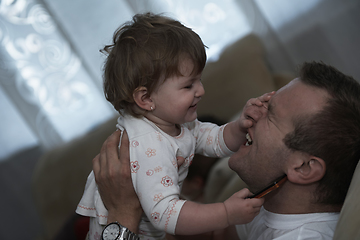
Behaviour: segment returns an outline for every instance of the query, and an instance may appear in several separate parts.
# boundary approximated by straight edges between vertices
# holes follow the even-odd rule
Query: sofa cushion
[[[49,151],[40,158],[34,172],[32,185],[33,189],[35,203],[44,227],[44,239],[53,239],[58,232],[75,211],[77,205],[83,193],[87,177],[92,169],[92,159],[98,154],[103,143],[110,134],[116,130],[116,118],[109,120],[90,133],[55,149]]]
[[[256,35],[250,34],[226,48],[217,61],[207,63],[203,72],[202,79],[205,90],[205,94],[199,104],[198,111],[198,116],[207,115],[212,115],[224,121],[227,121],[242,109],[248,99],[259,96],[267,92],[275,90],[275,86],[273,80],[272,75],[265,61],[265,54],[263,46],[260,40]]]

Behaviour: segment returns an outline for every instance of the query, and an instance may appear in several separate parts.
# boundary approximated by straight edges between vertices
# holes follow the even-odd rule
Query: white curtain
[[[195,0],[65,0],[2,0],[0,6],[0,159],[4,159],[17,151],[38,145],[48,149],[68,141],[89,131],[116,114],[111,105],[103,98],[101,70],[104,57],[98,52],[104,45],[110,42],[114,30],[121,24],[131,19],[134,14],[147,11],[166,14],[179,20],[196,31],[208,47],[207,53],[210,61],[215,61],[224,47],[251,32],[260,36],[266,49],[269,66],[273,71],[293,71],[299,63],[309,60],[320,60],[333,65],[360,80],[360,49],[357,45],[360,41],[360,14],[360,0]]]
[[[173,0],[145,1],[99,1],[95,0],[71,1],[9,0],[0,2],[0,32],[1,49],[0,99],[2,108],[0,130],[0,160],[21,149],[39,145],[48,149],[70,140],[89,131],[114,115],[116,113],[103,97],[101,85],[101,66],[103,59],[98,50],[105,44],[109,42],[115,29],[122,23],[130,19],[134,13],[149,11],[164,13],[181,21],[192,28],[201,36],[208,47],[208,58],[214,61],[223,47],[250,32],[247,20],[234,0],[203,1],[177,1]]]
[[[0,159],[22,148],[37,145],[48,148],[58,145],[90,130],[96,124],[107,119],[112,114],[110,108],[104,101],[100,90],[95,84],[90,74],[84,67],[78,56],[73,50],[69,41],[64,35],[44,5],[37,1],[27,0],[9,1],[0,1],[0,36],[1,46],[0,50],[1,64],[0,68],[1,98],[6,100],[2,104],[1,118]]]
[[[236,0],[215,0],[211,1],[205,0],[196,0],[198,1],[188,0],[177,1],[171,0],[127,0],[134,12],[139,13],[149,11],[156,13],[164,13],[178,20],[191,28],[200,35],[206,46],[208,47],[207,52],[208,60],[215,61],[218,57],[224,47],[245,35],[251,32],[251,29],[246,16]]]

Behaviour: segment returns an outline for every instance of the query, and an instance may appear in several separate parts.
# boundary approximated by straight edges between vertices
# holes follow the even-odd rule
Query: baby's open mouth
[[[247,133],[246,136],[247,141],[245,145],[245,146],[249,146],[252,145],[252,141],[251,137],[249,133]]]

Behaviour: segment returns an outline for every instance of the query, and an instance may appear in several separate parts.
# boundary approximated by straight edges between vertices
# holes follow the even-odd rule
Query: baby
[[[195,153],[213,157],[225,157],[230,155],[246,142],[247,129],[254,123],[246,117],[250,111],[258,111],[270,99],[271,93],[248,101],[239,119],[219,127],[215,124],[197,121],[197,105],[205,92],[201,80],[201,75],[206,62],[205,46],[197,34],[177,21],[161,15],[148,13],[135,15],[132,22],[127,22],[116,31],[113,37],[113,44],[103,48],[108,55],[104,68],[104,90],[107,99],[120,114],[117,127],[122,130],[126,130],[129,137],[132,181],[144,211],[144,215],[139,227],[140,239],[164,239],[165,233],[185,235],[201,233],[224,228],[229,225],[248,223],[257,215],[263,203],[263,199],[248,199],[250,192],[244,189],[233,195],[223,203],[203,204],[179,199],[182,184],[186,176]],[[91,217],[90,224],[89,239],[98,239],[104,226],[107,222],[107,211],[98,192],[93,171],[88,178],[83,196],[76,210],[78,214]]]

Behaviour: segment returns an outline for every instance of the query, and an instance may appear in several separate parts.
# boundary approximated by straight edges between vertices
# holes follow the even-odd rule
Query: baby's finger
[[[260,198],[262,199],[253,198],[252,199],[248,199],[246,200],[251,201],[251,204],[254,209],[261,208],[262,204],[263,206],[264,200],[265,199]]]
[[[244,199],[250,196],[251,196],[251,192],[248,190],[250,189],[244,188],[242,189],[236,193],[235,193],[237,197],[241,198],[245,198]]]
[[[275,93],[275,91],[271,91],[273,92],[266,93],[259,97],[255,98],[249,100],[252,105],[261,106],[263,106],[263,104],[268,102],[270,99]]]
[[[263,198],[257,198],[259,199],[255,198],[252,200],[259,200],[254,202],[254,207],[256,207],[261,208],[261,207],[264,203],[265,199]]]
[[[264,104],[263,103],[259,98],[252,98],[248,100],[247,105],[248,106],[255,105],[260,107]]]
[[[244,110],[244,114],[246,119],[250,119],[251,120],[255,122],[253,123],[256,123],[266,111],[266,109],[262,107],[249,107],[245,109]]]
[[[275,91],[271,91],[273,92],[266,93],[259,97],[258,98],[260,101],[265,102],[269,101],[271,97],[275,94]]]
[[[248,118],[242,121],[242,127],[246,129],[250,128],[254,125],[254,121],[255,121],[253,118],[249,117]]]

